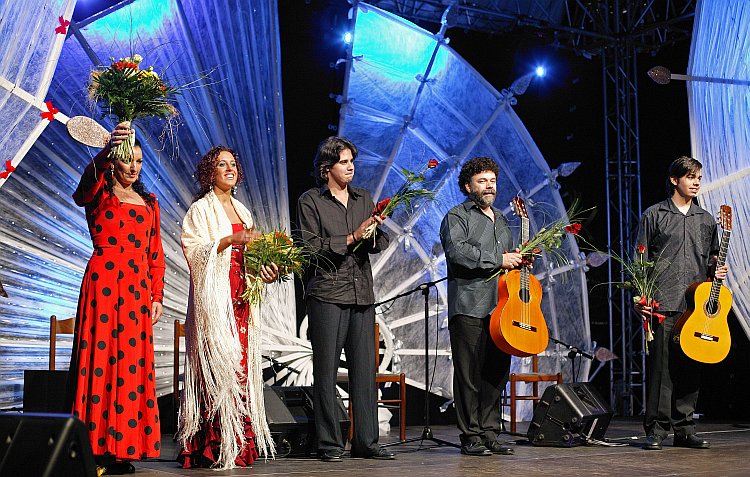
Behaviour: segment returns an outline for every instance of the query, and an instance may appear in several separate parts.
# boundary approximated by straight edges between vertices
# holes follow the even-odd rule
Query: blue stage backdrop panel
[[[518,192],[526,200],[531,218],[531,233],[557,219],[568,220],[555,177],[512,107],[517,100],[509,91],[498,92],[453,50],[447,47],[440,37],[385,11],[359,3],[352,10],[355,25],[340,117],[340,133],[362,147],[355,183],[372,191],[376,201],[394,193],[404,179],[399,169],[420,170],[431,158],[441,161],[437,169],[426,172],[437,199],[411,213],[397,213],[384,224],[393,238],[390,248],[374,258],[376,299],[383,300],[446,275],[445,257],[438,238],[439,225],[447,210],[466,199],[457,187],[457,176],[462,164],[471,157],[485,155],[496,159],[500,165],[497,206],[504,210],[517,236],[521,221],[511,214],[509,202]],[[533,272],[544,286],[543,310],[552,335],[583,349],[591,349],[584,260],[573,238],[566,237],[561,248],[562,262],[546,256],[536,260]],[[406,372],[410,383],[424,387],[424,314],[422,294],[417,294],[378,309],[382,330],[394,337],[394,368]],[[437,285],[438,295],[431,296],[430,353],[437,351],[431,392],[452,398],[452,376],[447,319],[446,282]],[[572,380],[565,350],[551,344],[540,359],[541,372],[563,372],[567,381]],[[512,372],[530,370],[530,359],[514,359]],[[583,361],[578,378],[587,376],[590,364]],[[440,308],[435,317],[435,300]],[[524,411],[529,417],[530,406]]]
[[[740,0],[705,0],[697,4],[688,74],[699,78],[687,83],[692,143],[692,156],[703,163],[702,191],[699,199],[702,206],[716,215],[722,203],[730,205],[733,211],[732,229],[727,261],[730,270],[726,283],[733,294],[733,310],[747,335],[750,336],[750,248],[746,244],[750,243],[750,204],[746,199],[750,185],[750,66],[750,3]],[[705,77],[718,79],[723,82],[704,81]],[[665,87],[682,87],[674,84]]]
[[[155,330],[158,395],[172,391],[173,319],[184,320],[189,286],[188,271],[179,240],[181,221],[197,188],[192,176],[198,159],[213,145],[224,144],[236,149],[247,176],[237,195],[249,207],[260,229],[290,228],[283,129],[277,8],[276,0],[200,0],[178,2],[174,0],[141,0],[126,4],[97,19],[80,25],[80,37],[67,36],[47,98],[65,115],[101,116],[86,103],[86,81],[94,65],[136,53],[174,84],[196,83],[176,97],[180,118],[171,125],[174,138],[163,147],[159,138],[164,122],[154,121],[138,124],[137,133],[144,145],[143,183],[158,197],[162,212],[162,234],[166,257],[165,313]],[[83,169],[96,152],[72,141],[59,121],[49,125],[0,191],[0,278],[9,296],[0,302],[0,408],[21,406],[24,369],[47,369],[49,316],[74,317],[82,274],[92,250],[83,210],[75,206],[71,197]],[[275,350],[295,340],[295,308],[293,284],[273,286],[262,310],[269,329],[264,346]],[[14,83],[18,79],[13,65],[29,64],[30,77],[17,81],[31,88],[42,70],[34,61],[42,52],[26,57],[0,57],[0,76]],[[16,149],[39,118],[38,110],[31,109],[27,126],[24,119],[2,133],[3,154]],[[0,9],[16,22],[34,25],[40,15],[39,2],[5,2]],[[0,89],[0,125],[24,109]],[[58,370],[68,365],[71,339],[62,339]],[[49,48],[39,31],[27,44]],[[47,3],[56,21],[62,1]],[[0,22],[2,38],[11,24]],[[101,120],[107,129],[113,126],[110,120]]]

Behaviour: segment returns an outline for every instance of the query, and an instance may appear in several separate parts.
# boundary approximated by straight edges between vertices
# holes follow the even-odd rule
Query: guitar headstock
[[[721,205],[719,213],[718,222],[722,228],[727,231],[732,231],[732,210],[730,206],[726,205]]]
[[[512,199],[512,204],[515,210],[516,215],[520,217],[520,218],[524,218],[528,219],[528,213],[524,201],[518,195]]]

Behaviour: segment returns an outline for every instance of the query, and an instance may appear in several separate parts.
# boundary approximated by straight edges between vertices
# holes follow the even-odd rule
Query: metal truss
[[[537,38],[546,38],[557,47],[568,49],[588,58],[601,57],[604,98],[604,159],[606,164],[608,244],[610,250],[622,257],[633,256],[637,226],[642,209],[641,199],[637,61],[639,55],[653,53],[665,46],[690,39],[696,0],[495,0],[370,0],[371,4],[413,21],[440,23],[444,13],[449,27],[501,34],[533,31]],[[609,334],[610,349],[620,357],[610,362],[610,402],[619,415],[641,415],[645,410],[645,355],[643,331],[640,318],[635,315],[629,302],[630,294],[610,286]],[[623,272],[619,263],[609,260],[608,282],[623,282]]]

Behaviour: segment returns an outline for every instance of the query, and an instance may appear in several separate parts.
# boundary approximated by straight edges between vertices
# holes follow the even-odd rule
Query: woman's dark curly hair
[[[322,186],[328,182],[328,172],[330,168],[340,160],[340,154],[344,149],[349,149],[352,154],[352,158],[356,159],[358,152],[357,147],[347,139],[339,137],[332,136],[325,139],[320,143],[314,160],[312,176],[314,177],[318,186]]]
[[[147,205],[153,207],[155,200],[154,196],[147,190],[140,177],[132,184],[132,188],[144,201]],[[111,194],[113,194],[114,182],[115,181],[112,168],[107,168],[104,173],[105,185],[105,190]],[[136,138],[134,146],[142,150],[142,148],[140,143]]]
[[[216,167],[219,155],[223,152],[228,152],[235,158],[238,174],[236,185],[238,185],[244,180],[244,173],[237,153],[233,149],[220,145],[212,148],[201,158],[197,165],[194,176],[200,187],[199,191],[193,198],[193,203],[205,196],[208,192],[212,190],[216,171]]]
[[[497,176],[499,175],[499,166],[494,160],[488,157],[480,156],[482,157],[475,157],[464,163],[458,177],[458,185],[460,190],[463,194],[468,196],[469,194],[466,190],[465,185],[470,183],[473,176],[487,171],[492,172]]]

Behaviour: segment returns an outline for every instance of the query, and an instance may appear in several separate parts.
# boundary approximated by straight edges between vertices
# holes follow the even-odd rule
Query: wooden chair
[[[381,383],[399,383],[399,399],[378,399],[376,403],[390,409],[398,408],[399,416],[399,439],[402,441],[406,440],[406,385],[404,373],[397,374],[391,373],[376,373],[376,385],[378,388]],[[375,322],[375,335],[376,371],[380,364],[380,337],[379,324]],[[348,437],[351,442],[353,437],[354,423],[354,419],[350,396],[349,405],[349,414],[350,420],[349,435]]]
[[[562,384],[562,377],[561,373],[553,374],[547,374],[539,373],[538,364],[538,355],[532,355],[532,373],[510,373],[510,417],[511,427],[510,429],[512,433],[516,433],[516,402],[520,400],[531,400],[536,404],[541,398],[539,391],[539,382],[557,382],[557,384]],[[529,395],[520,395],[516,394],[516,382],[528,382],[533,383],[532,389],[533,393]]]
[[[58,334],[74,334],[75,328],[75,317],[61,320],[57,319],[56,315],[51,315],[50,320],[50,336],[49,359],[49,370],[54,372],[55,368],[56,342]]]
[[[180,402],[180,391],[179,387],[180,377],[180,337],[185,337],[184,325],[181,321],[176,319],[174,322],[174,338],[173,361],[173,401],[175,413],[178,413]]]

